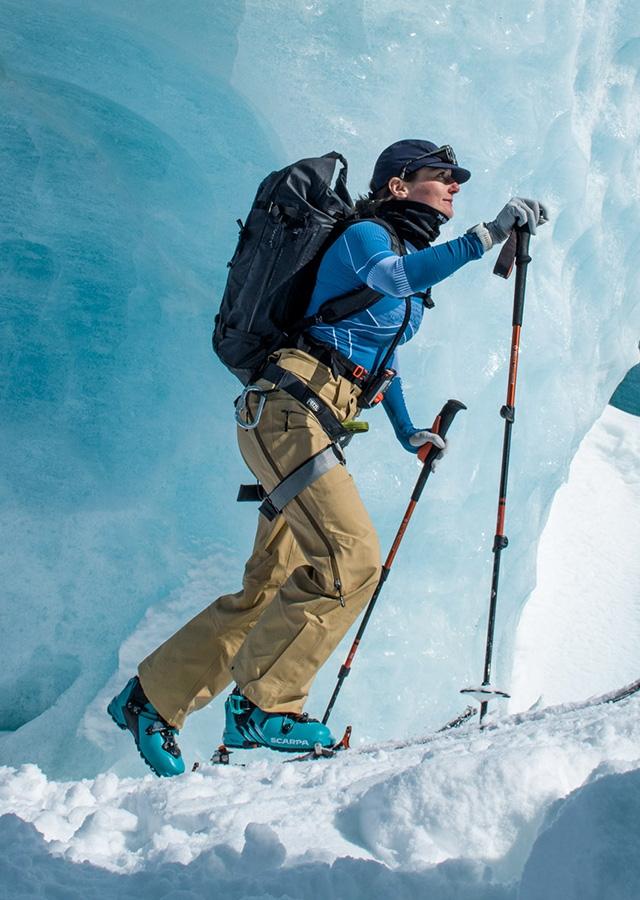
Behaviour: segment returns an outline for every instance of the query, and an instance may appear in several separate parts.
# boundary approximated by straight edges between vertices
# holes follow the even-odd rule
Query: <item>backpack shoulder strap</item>
[[[362,286],[337,297],[325,301],[314,315],[305,318],[301,324],[300,332],[320,323],[333,324],[356,313],[367,309],[384,296],[381,292],[367,286]],[[398,255],[406,255],[406,247],[390,224],[379,218],[368,218],[349,222],[339,228],[340,232],[334,240],[339,239],[350,225],[355,224],[359,221],[375,222],[386,230],[390,237],[392,251]]]

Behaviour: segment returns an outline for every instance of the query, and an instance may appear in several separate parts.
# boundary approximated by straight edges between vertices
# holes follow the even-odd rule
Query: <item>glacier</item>
[[[108,768],[124,776],[139,772],[136,758],[104,719],[104,702],[145,652],[218,594],[236,588],[253,533],[255,510],[235,505],[235,485],[247,476],[235,447],[232,405],[237,386],[210,352],[209,332],[235,239],[235,218],[245,215],[260,177],[293,158],[339,149],[349,158],[351,190],[364,192],[373,160],[382,147],[405,134],[451,143],[473,174],[444,238],[494,214],[511,194],[545,197],[553,219],[533,242],[525,311],[507,521],[510,544],[502,566],[495,675],[500,687],[510,687],[517,624],[535,585],[538,540],[578,447],[627,369],[635,363],[640,314],[638,299],[640,10],[629,0],[509,3],[356,2],[347,6],[331,0],[250,0],[217,4],[62,0],[0,0],[0,72],[2,151],[0,266],[3,342],[1,537],[3,600],[0,753],[5,764],[37,763],[52,778],[92,777]],[[402,357],[408,401],[416,421],[428,423],[448,396],[463,400],[470,409],[456,422],[447,459],[428,486],[335,715],[351,723],[361,743],[419,733],[459,711],[458,689],[481,678],[502,425],[498,412],[506,390],[512,284],[493,278],[487,257],[434,291],[436,308]],[[370,415],[371,433],[350,451],[350,465],[385,547],[389,547],[416,478],[414,462],[398,446],[381,411]],[[204,755],[219,738],[221,710],[219,702],[190,721],[181,744],[187,756]],[[308,708],[323,706],[345,649],[341,648],[318,677]]]
[[[611,403],[585,436],[570,466],[568,481],[558,489],[538,545],[536,584],[522,612],[516,631],[509,709],[526,710],[533,702],[555,703],[569,701],[606,691],[614,684],[635,680],[638,669],[637,650],[640,640],[640,562],[637,551],[640,540],[640,417],[617,408]],[[626,398],[628,406],[636,408],[640,400],[636,367],[630,371],[611,399],[617,403]]]
[[[51,895],[94,900],[109,892],[119,897],[202,898],[216,890],[231,898],[303,898],[428,897],[449,900],[636,900],[640,880],[636,849],[640,807],[638,743],[640,736],[640,694],[612,705],[577,702],[542,706],[517,715],[493,714],[483,730],[473,723],[449,732],[361,746],[330,761],[283,763],[253,751],[233,753],[231,766],[211,766],[201,757],[198,770],[176,779],[118,777],[112,770],[75,782],[50,779],[33,763],[0,769],[0,883],[11,898]],[[585,499],[602,511],[612,488],[616,490],[620,516],[618,537],[621,553],[634,547],[640,472],[640,417],[610,406],[589,431],[572,462],[568,482],[555,496],[536,562],[542,580],[524,610],[533,612],[533,623],[523,616],[518,631],[543,646],[548,627],[536,628],[535,615],[555,598],[545,591],[554,567],[544,543],[558,534],[557,522],[570,522],[579,535],[573,545],[560,546],[567,574],[579,581],[595,563],[607,576],[624,573],[608,597],[631,635],[639,620],[634,567],[615,562],[606,572],[606,557],[594,560],[588,537],[594,519],[584,514]],[[563,653],[532,654],[517,648],[513,696],[545,679],[568,695],[585,690],[576,673],[588,680],[602,678],[603,658],[588,666],[594,643],[565,627],[563,619],[554,624],[553,636],[563,641]],[[564,594],[563,601],[581,599],[584,622],[595,619],[591,637],[620,637],[604,619],[595,588],[583,596]],[[627,401],[638,402],[632,371],[622,383]],[[617,439],[625,452],[611,454],[609,443]],[[637,655],[622,648],[626,663],[632,665]]]
[[[339,0],[136,0],[0,0],[0,178],[1,472],[0,883],[12,895],[200,897],[223,890],[228,897],[436,897],[440,900],[634,900],[640,889],[635,849],[640,818],[639,699],[589,710],[574,702],[637,677],[640,432],[638,254],[640,214],[640,7],[632,0],[498,1]],[[417,423],[429,423],[448,396],[468,405],[451,430],[449,452],[425,491],[332,718],[354,725],[354,751],[331,762],[285,765],[258,752],[241,768],[207,768],[166,783],[147,775],[132,745],[105,716],[105,704],[143,655],[221,592],[237,589],[255,525],[255,509],[235,503],[236,485],[247,477],[236,447],[231,405],[238,386],[210,352],[210,332],[236,235],[262,176],[296,158],[337,149],[349,157],[351,192],[364,191],[377,152],[403,135],[449,142],[471,171],[444,239],[495,213],[512,194],[545,198],[552,220],[532,242],[522,342],[506,529],[511,543],[502,560],[494,676],[513,696],[508,707],[495,707],[488,726],[433,737],[432,731],[465,705],[457,691],[481,678],[510,337],[512,284],[492,277],[493,253],[434,290],[436,306],[402,356],[408,403]],[[418,471],[379,410],[369,415],[371,433],[350,447],[348,462],[387,550],[403,514]],[[180,739],[186,759],[206,762],[221,737],[221,698],[190,720]],[[318,676],[308,710],[324,709],[350,636]]]

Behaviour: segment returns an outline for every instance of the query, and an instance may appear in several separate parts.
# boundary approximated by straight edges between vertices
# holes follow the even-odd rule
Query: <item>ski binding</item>
[[[352,726],[347,726],[343,737],[332,747],[327,748],[318,743],[314,747],[313,749],[303,754],[284,760],[284,762],[289,762],[313,759],[332,758],[338,751],[349,749],[350,745],[350,738],[352,730]],[[230,758],[232,751],[222,743],[212,755],[209,761],[210,765],[232,765]],[[197,772],[201,764],[198,762],[194,762],[191,772]],[[244,762],[235,765],[245,766]],[[259,745],[253,745],[254,748]]]
[[[287,762],[301,761],[313,759],[331,758],[335,756],[338,751],[350,749],[350,739],[352,731],[352,726],[348,725],[345,730],[343,737],[333,747],[327,748],[317,743],[312,750],[303,754],[284,761]]]

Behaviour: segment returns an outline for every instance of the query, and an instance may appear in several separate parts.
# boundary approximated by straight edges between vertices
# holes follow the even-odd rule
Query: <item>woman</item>
[[[413,454],[427,441],[444,450],[442,438],[412,423],[404,399],[395,348],[410,339],[420,327],[427,290],[505,239],[515,225],[528,225],[532,233],[546,218],[544,207],[535,201],[513,198],[492,222],[479,224],[455,240],[431,248],[442,224],[454,217],[454,198],[471,173],[459,166],[451,148],[420,140],[402,140],[388,147],[376,161],[368,198],[358,202],[359,218],[327,250],[321,262],[308,313],[311,326],[295,347],[276,352],[258,382],[259,392],[244,393],[238,435],[241,454],[268,496],[261,509],[253,552],[245,567],[242,591],[219,598],[140,663],[138,674],[109,705],[110,714],[120,728],[130,730],[144,760],[158,775],[180,774],[185,768],[175,737],[188,715],[208,702],[235,680],[237,686],[227,700],[224,742],[228,747],[264,746],[279,750],[297,751],[335,743],[328,727],[302,713],[313,678],[371,597],[381,571],[377,537],[352,479],[339,456],[337,436],[362,407],[381,401],[402,446]],[[361,290],[366,285],[381,296],[371,306],[331,325],[312,319],[326,300]]]

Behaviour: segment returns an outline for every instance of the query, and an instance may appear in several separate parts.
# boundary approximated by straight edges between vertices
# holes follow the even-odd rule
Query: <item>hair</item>
[[[355,203],[356,214],[362,218],[371,217],[375,216],[380,207],[387,201],[393,198],[387,183],[377,190],[375,190],[373,180],[370,181],[368,194],[359,196]],[[402,180],[409,183],[416,180],[419,171],[419,169],[406,175]]]

